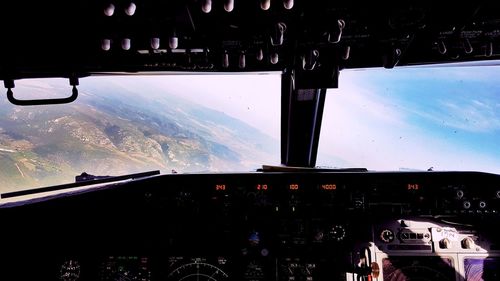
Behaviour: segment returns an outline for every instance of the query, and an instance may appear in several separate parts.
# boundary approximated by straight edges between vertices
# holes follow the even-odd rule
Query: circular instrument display
[[[393,231],[388,229],[383,229],[380,234],[380,238],[383,242],[388,243],[394,241],[395,235]]]
[[[219,281],[228,279],[228,274],[222,269],[227,262],[225,258],[220,257],[215,259],[215,261],[210,261],[204,258],[190,258],[188,259],[180,257],[173,257],[169,259],[171,271],[168,276],[168,280],[185,281]]]
[[[60,279],[64,281],[77,281],[80,276],[81,269],[80,264],[78,261],[74,260],[67,260],[61,265],[60,272]]]

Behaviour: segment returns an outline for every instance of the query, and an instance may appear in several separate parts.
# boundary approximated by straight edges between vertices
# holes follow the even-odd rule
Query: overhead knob
[[[444,238],[439,241],[439,247],[442,249],[447,249],[451,248],[451,242],[448,238]]]
[[[210,12],[212,8],[212,0],[206,0],[202,1],[202,3],[201,8],[204,13],[210,13]]]
[[[108,5],[104,7],[104,14],[109,17],[113,15],[115,10],[115,6],[111,3],[108,4]]]
[[[461,245],[463,249],[473,249],[475,247],[475,243],[473,239],[471,237],[467,237],[465,238],[461,241]]]
[[[226,0],[224,3],[224,8],[226,12],[232,12],[234,8],[234,0]]]
[[[486,44],[485,51],[485,56],[487,57],[491,57],[493,54],[493,44],[494,43],[490,42]]]
[[[284,0],[283,3],[284,7],[289,10],[293,8],[294,4],[294,0]]]
[[[223,53],[222,65],[224,68],[228,68],[229,66],[229,54],[226,52]]]
[[[463,42],[463,44],[464,50],[466,54],[471,54],[473,52],[473,48],[471,44],[469,39],[467,38],[465,38]]]
[[[266,11],[269,10],[270,6],[270,0],[261,0],[260,3],[260,5],[261,9]]]
[[[257,50],[256,58],[258,61],[262,61],[264,56],[262,48],[259,48],[258,52]]]
[[[125,8],[125,14],[129,16],[133,16],[135,14],[137,6],[136,5],[134,2],[130,2]]]
[[[446,54],[447,50],[446,46],[444,42],[444,41],[441,40],[434,43],[437,45],[438,52],[442,55]]]

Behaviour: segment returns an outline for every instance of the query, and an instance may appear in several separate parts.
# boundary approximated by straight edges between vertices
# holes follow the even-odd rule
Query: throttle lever
[[[371,254],[371,250],[367,247],[363,247],[360,252],[360,262],[355,266],[354,271],[357,275],[357,281],[372,281],[372,270],[371,263],[372,265]]]

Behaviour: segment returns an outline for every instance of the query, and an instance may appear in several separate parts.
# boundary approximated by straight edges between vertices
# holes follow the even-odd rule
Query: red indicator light
[[[217,184],[219,185],[215,185],[215,190],[218,191],[225,191],[226,189],[226,185],[224,184]]]
[[[336,190],[337,188],[336,184],[322,184],[321,187],[321,189],[326,190]]]
[[[299,185],[297,184],[290,184],[289,187],[290,190],[298,190],[299,189]]]

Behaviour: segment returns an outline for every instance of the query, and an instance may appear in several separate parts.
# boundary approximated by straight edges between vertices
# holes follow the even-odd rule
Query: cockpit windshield
[[[442,66],[405,67],[388,70],[380,68],[357,70],[345,70],[341,72],[339,89],[329,90],[326,98],[317,164],[321,166],[359,166],[374,170],[439,170],[443,171],[466,170],[500,173],[500,87],[497,80],[500,70],[499,66],[476,66],[462,63]]]
[[[280,75],[272,73],[259,74],[231,75],[150,75],[94,76],[80,79],[78,100],[68,105],[21,107],[12,105],[5,99],[0,99],[0,191],[4,192],[50,185],[74,182],[75,176],[85,172],[96,176],[117,175],[155,170],[167,173],[238,171],[249,171],[257,169],[263,164],[279,164],[280,102]],[[69,95],[71,89],[65,79],[27,79],[18,82],[14,91],[17,99],[63,97]]]
[[[256,74],[210,75],[132,75],[93,76],[82,79],[79,86],[80,95],[77,101],[68,105],[60,105],[25,107],[13,106],[5,99],[0,100],[0,188],[1,192],[74,182],[75,176],[84,172],[99,176],[135,173],[158,169],[163,173],[253,171],[265,164],[280,165],[280,135],[281,73],[261,73]],[[340,75],[339,89],[330,89],[327,93],[319,145],[317,167],[364,167],[370,170],[441,170],[470,170],[500,173],[500,102],[500,89],[496,78],[500,72],[500,66],[473,66],[459,64],[436,67],[401,67],[390,70],[379,68],[356,70],[343,70]],[[19,99],[57,97],[66,96],[71,89],[64,79],[26,79],[18,82],[14,92]]]

